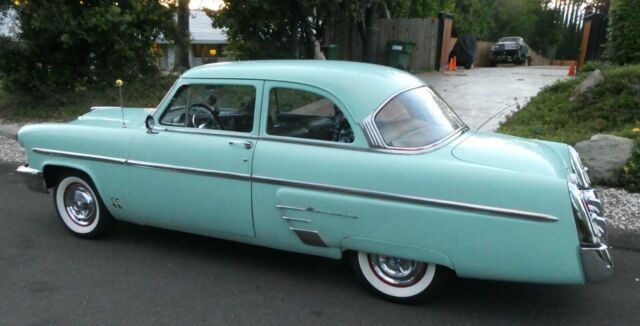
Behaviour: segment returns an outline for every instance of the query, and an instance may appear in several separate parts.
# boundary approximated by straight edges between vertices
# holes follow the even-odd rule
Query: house
[[[190,37],[190,46],[189,53],[191,67],[208,63],[230,61],[231,59],[225,54],[225,47],[228,43],[224,30],[212,27],[212,20],[203,10],[191,10],[189,23]],[[158,55],[157,62],[158,66],[163,70],[171,70],[175,65],[176,47],[161,36],[153,46],[156,50]]]

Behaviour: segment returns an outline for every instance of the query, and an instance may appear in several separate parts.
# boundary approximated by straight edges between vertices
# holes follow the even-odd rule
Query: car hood
[[[476,131],[452,149],[452,155],[462,161],[518,172],[534,174],[549,177],[554,177],[565,178],[569,175],[565,163],[556,151],[550,146],[540,141],[516,137],[488,132]]]
[[[79,117],[71,123],[86,125],[105,126],[113,126],[122,127],[123,113],[126,126],[134,126],[136,127],[143,126],[146,116],[153,113],[154,109],[148,108],[126,108],[122,109],[119,107],[93,107],[91,111]]]

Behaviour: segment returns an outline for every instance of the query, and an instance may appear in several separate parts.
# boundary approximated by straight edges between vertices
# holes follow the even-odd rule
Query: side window
[[[252,86],[240,85],[225,85],[195,84],[193,85],[183,85],[175,94],[160,119],[160,125],[176,126],[191,128],[233,131],[238,132],[251,132],[253,128],[256,89]]]
[[[341,110],[330,100],[320,95],[311,92],[294,89],[282,88],[274,88],[270,90],[269,101],[269,113],[267,119],[267,134],[274,135],[337,142],[351,143],[354,141],[353,131]]]

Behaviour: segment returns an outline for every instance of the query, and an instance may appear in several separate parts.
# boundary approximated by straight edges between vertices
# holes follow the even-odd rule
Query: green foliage
[[[610,21],[609,26],[608,42],[605,55],[608,60],[619,64],[640,63],[640,11],[638,7],[640,2],[636,0],[613,0],[611,6],[609,17]]]
[[[71,93],[48,92],[34,96],[33,94],[9,93],[0,89],[0,118],[14,120],[69,120],[87,112],[91,106],[120,106],[120,101],[117,88],[113,87],[105,88],[99,87],[77,90]],[[125,107],[156,107],[164,95],[175,81],[175,76],[159,76],[154,78],[131,81],[126,81],[122,89],[123,103]]]
[[[148,0],[117,1],[97,0],[71,1],[51,0],[49,1],[17,1],[13,6],[17,13],[20,29],[18,40],[4,39],[0,40],[0,78],[4,79],[5,88],[13,92],[34,93],[51,91],[68,92],[81,87],[100,84],[111,85],[116,78],[135,79],[156,72],[151,45],[154,39],[162,32],[172,30],[174,22],[171,9],[161,5],[158,1]]]
[[[563,27],[560,22],[561,12],[558,10],[537,8],[537,19],[535,22],[533,30],[529,32],[528,36],[525,36],[530,46],[542,55],[548,58],[556,58],[556,54],[558,49],[558,45],[562,43],[564,35],[563,31]]]
[[[640,123],[640,65],[630,66],[608,66],[597,63],[592,63],[581,70],[578,78],[559,82],[543,89],[526,107],[512,115],[500,127],[498,132],[531,138],[544,139],[572,144],[588,139],[596,133],[607,133],[635,139],[640,142]],[[634,154],[622,173],[621,184],[630,191],[640,192],[640,146],[636,146]],[[586,72],[597,67],[602,69],[605,80],[593,90],[574,101],[569,101],[572,92],[586,76]]]
[[[487,38],[491,24],[491,12],[493,0],[456,0],[455,5],[454,22],[455,30],[458,35],[463,34],[471,34],[476,36],[479,38]]]
[[[424,18],[435,17],[442,11],[450,13],[453,13],[455,8],[455,0],[392,0],[386,2],[387,7],[390,12],[392,18]]]
[[[228,52],[238,59],[262,59],[269,58],[273,59],[302,57],[306,58],[313,57],[313,38],[319,30],[317,24],[323,11],[316,11],[315,8],[331,8],[337,5],[338,1],[302,0],[227,0],[221,10],[208,13],[213,19],[215,27],[227,28],[227,36],[229,41]]]
[[[492,25],[490,39],[495,40],[501,37],[508,36],[521,36],[526,37],[534,34],[534,29],[539,16],[540,8],[538,4],[538,0],[494,0],[493,7]]]

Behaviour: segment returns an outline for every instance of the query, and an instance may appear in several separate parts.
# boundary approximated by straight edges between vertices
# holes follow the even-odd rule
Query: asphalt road
[[[55,215],[50,196],[31,192],[23,185],[12,164],[0,164],[0,325],[223,325],[344,324],[367,325],[390,324],[396,325],[431,324],[573,324],[596,325],[602,324],[631,325],[640,320],[640,251],[614,250],[617,267],[614,278],[606,283],[584,286],[553,286],[457,279],[437,301],[411,306],[392,304],[371,296],[356,284],[346,264],[332,260],[289,253],[163,230],[121,223],[112,237],[95,241],[75,238],[66,231]]]

